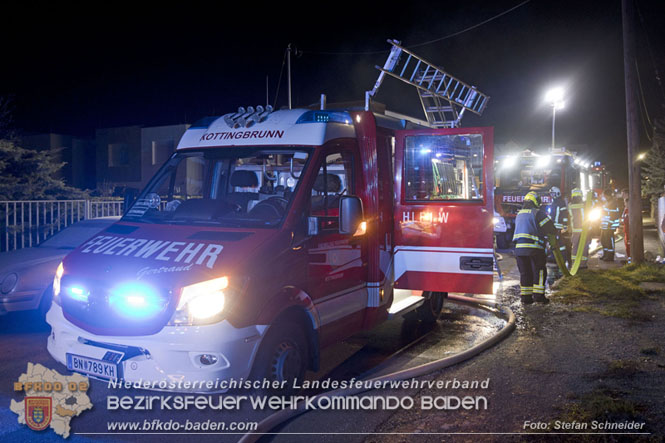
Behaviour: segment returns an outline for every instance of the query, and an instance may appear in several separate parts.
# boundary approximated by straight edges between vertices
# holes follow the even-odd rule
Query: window
[[[174,140],[165,140],[161,141],[152,141],[151,146],[151,165],[160,165],[166,161],[171,155],[174,151]]]
[[[353,194],[354,185],[353,174],[353,157],[351,153],[347,151],[339,151],[326,156],[324,161],[321,165],[311,191],[311,207],[310,214],[315,217],[319,217],[321,229],[338,229],[339,203],[341,196]]]
[[[406,200],[411,201],[482,201],[483,158],[484,157],[482,134],[465,134],[463,135],[434,135],[410,136],[405,139],[405,180]]]
[[[129,166],[130,162],[129,157],[130,159],[129,145],[122,143],[113,143],[108,145],[108,167],[122,167]]]
[[[286,149],[279,147],[246,147],[242,148],[208,148],[198,151],[189,150],[177,153],[165,163],[143,191],[125,217],[155,223],[190,223],[237,227],[275,227],[284,219],[298,183],[307,163],[308,151],[301,149]]]

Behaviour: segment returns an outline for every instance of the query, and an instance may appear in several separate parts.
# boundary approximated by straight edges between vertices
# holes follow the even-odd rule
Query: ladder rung
[[[410,78],[409,79],[410,82],[413,82],[414,77],[418,71],[419,65],[420,67],[421,62],[419,59]]]
[[[452,106],[442,106],[440,107],[428,107],[426,108],[426,112],[430,113],[439,112],[452,112],[453,110]]]
[[[404,73],[412,57],[411,54],[409,54],[406,61],[405,61],[404,65],[400,74],[400,77],[403,77],[404,75]]]

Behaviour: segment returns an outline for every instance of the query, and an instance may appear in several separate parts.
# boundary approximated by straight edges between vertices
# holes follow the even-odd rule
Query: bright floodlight
[[[563,88],[557,87],[558,88],[553,88],[547,91],[545,95],[545,102],[549,103],[558,107],[563,105],[564,92]]]
[[[515,156],[508,156],[510,157],[506,157],[503,162],[503,167],[506,168],[511,168],[515,166],[517,162],[517,157]]]
[[[550,156],[542,156],[537,159],[536,166],[539,168],[544,168],[548,166],[550,161]]]

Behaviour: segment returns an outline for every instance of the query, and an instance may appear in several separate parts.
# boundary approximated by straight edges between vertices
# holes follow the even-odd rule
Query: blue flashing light
[[[160,312],[164,306],[164,301],[157,291],[150,286],[142,283],[134,282],[130,282],[118,286],[111,291],[108,300],[110,307],[114,309],[117,313],[127,318],[140,319],[146,319],[152,317]]]
[[[69,297],[75,300],[83,302],[87,302],[88,300],[89,292],[82,287],[74,285],[67,288],[66,292]]]
[[[352,118],[347,112],[319,110],[321,111],[308,111],[301,115],[295,124],[312,123],[339,123],[348,125],[352,125]]]

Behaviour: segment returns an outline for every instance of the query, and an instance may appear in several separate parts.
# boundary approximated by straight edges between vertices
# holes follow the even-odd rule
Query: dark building
[[[96,154],[95,143],[92,139],[86,139],[68,135],[52,133],[39,134],[22,136],[19,143],[24,148],[42,151],[43,150],[52,150],[57,152],[56,160],[66,163],[57,178],[63,179],[66,184],[82,189],[93,189],[97,186],[97,181],[94,167]]]
[[[97,188],[105,194],[122,192],[122,189],[127,187],[141,189],[158,169],[171,155],[175,150],[180,139],[189,125],[182,124],[168,126],[150,127],[132,126],[100,129],[96,131],[96,147],[97,155],[96,166]]]

